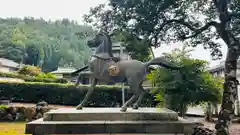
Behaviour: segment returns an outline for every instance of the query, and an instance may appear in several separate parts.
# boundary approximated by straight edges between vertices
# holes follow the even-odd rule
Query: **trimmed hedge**
[[[65,83],[69,82],[67,80],[62,78],[58,79],[57,77],[57,79],[45,78],[39,78],[31,76],[22,75],[17,73],[8,73],[0,72],[0,77],[3,77],[16,78],[22,79],[28,82],[46,82],[61,83]]]
[[[5,99],[11,99],[12,101],[19,102],[34,102],[36,103],[43,100],[49,103],[49,104],[72,105],[78,105],[80,102],[84,97],[87,91],[89,86],[87,85],[81,85],[78,87],[73,86],[75,85],[65,84],[48,83],[26,82],[22,83],[8,82],[0,82],[0,98]],[[90,98],[88,102],[88,106],[95,107],[112,107],[116,106],[121,105],[122,101],[122,94],[121,87],[115,86],[101,85],[96,87]],[[149,94],[146,94],[144,100],[142,104],[142,106],[148,106],[148,107],[157,105],[156,104],[156,103],[153,96]],[[125,93],[126,100],[128,100],[132,95],[126,88]]]

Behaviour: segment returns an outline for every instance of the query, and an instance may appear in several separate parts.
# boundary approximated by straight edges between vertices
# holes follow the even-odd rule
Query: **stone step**
[[[46,121],[139,121],[143,120],[160,121],[177,121],[178,119],[178,114],[175,112],[165,108],[140,108],[137,110],[131,109],[133,108],[128,108],[126,112],[122,112],[121,113],[120,108],[84,108],[81,110],[77,110],[74,108],[59,108],[61,109],[53,110],[44,114],[43,120]]]
[[[193,122],[191,122],[181,118],[177,118],[180,120],[176,121],[43,121],[43,119],[39,119],[32,122],[26,124],[25,133],[28,134],[38,135],[51,134],[132,134],[186,134],[190,134],[193,132],[193,128],[196,124]]]

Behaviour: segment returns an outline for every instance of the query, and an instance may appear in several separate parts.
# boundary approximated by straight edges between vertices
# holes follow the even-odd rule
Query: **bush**
[[[41,74],[41,69],[38,67],[27,65],[23,66],[18,72],[20,74],[24,75],[37,76],[40,72]]]
[[[56,79],[56,75],[55,75],[51,73],[44,73],[42,72],[36,75],[37,80],[38,79],[47,79],[45,78],[50,79]]]
[[[75,105],[79,104],[82,99],[83,99],[88,89],[88,85],[81,85],[78,87],[74,87],[74,85],[67,84],[45,83],[27,82],[29,83],[16,83],[0,82],[0,96],[6,99],[11,97],[12,101],[19,102],[35,102],[35,103],[43,100],[51,104],[74,105]],[[112,107],[114,106],[121,105],[122,101],[122,94],[121,87],[113,86],[107,86],[101,85],[103,86],[97,86],[94,91],[88,102],[88,106],[97,107]],[[151,94],[146,94],[143,102],[144,106],[155,106],[154,98]],[[128,100],[132,94],[130,93],[126,90],[126,95],[125,93],[126,100]]]
[[[0,105],[0,109],[7,109],[9,107],[6,105]]]

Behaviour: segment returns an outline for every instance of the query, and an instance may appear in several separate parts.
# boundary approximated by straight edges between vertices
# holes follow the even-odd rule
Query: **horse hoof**
[[[121,111],[122,112],[126,112],[127,108],[121,108],[120,112]]]
[[[139,108],[138,105],[135,105],[131,108],[137,110]]]
[[[83,107],[80,105],[76,107],[76,110],[82,110]]]

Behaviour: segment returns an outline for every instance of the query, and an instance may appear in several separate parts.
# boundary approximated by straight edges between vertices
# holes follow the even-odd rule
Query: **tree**
[[[175,64],[182,67],[179,73],[160,68],[152,72],[148,77],[152,80],[155,85],[154,92],[158,101],[163,105],[168,108],[180,113],[180,116],[184,117],[188,107],[191,106],[195,106],[205,102],[220,102],[222,98],[223,85],[223,79],[214,77],[207,71],[207,67],[208,63],[206,61],[195,59],[191,59],[189,54],[191,51],[184,47],[183,49],[175,49],[170,53],[164,54],[165,57]]]
[[[88,15],[84,15],[84,21],[92,25],[97,29],[100,31],[103,31],[113,36],[113,39],[117,39],[119,42],[119,40],[125,43],[126,47],[126,48],[130,53],[131,57],[139,60],[143,60],[144,61],[149,60],[151,54],[154,58],[154,55],[151,47],[157,47],[158,45],[157,43],[153,44],[149,39],[140,37],[133,32],[126,29],[121,28],[116,25],[116,21],[119,20],[117,16],[115,16],[113,11],[111,10],[104,10],[105,6],[104,4],[101,4],[96,7],[90,9],[90,13]]]
[[[201,45],[206,49],[210,49],[212,55],[214,59],[218,58],[222,56],[220,49],[221,45],[215,40],[222,40],[227,45],[228,49],[225,65],[225,77],[223,97],[222,104],[217,123],[215,127],[218,135],[229,134],[228,128],[232,117],[234,113],[234,101],[236,98],[237,86],[238,82],[236,79],[237,60],[240,52],[239,42],[240,26],[239,28],[240,18],[240,5],[239,0],[191,0],[189,1],[183,0],[110,0],[109,8],[105,10],[103,5],[98,6],[90,11],[90,15],[86,15],[87,22],[91,23],[97,19],[98,23],[92,23],[99,27],[97,28],[103,28],[109,31],[113,31],[115,29],[119,29],[123,31],[127,31],[139,37],[141,37],[149,41],[149,45],[156,46],[166,43],[185,40],[190,42],[193,47]]]
[[[41,46],[33,44],[34,45],[27,45],[26,49],[26,53],[27,55],[25,59],[25,62],[24,63],[28,65],[32,65],[37,66],[41,63],[40,62],[42,55],[42,50]]]
[[[93,37],[95,31],[92,28],[85,25],[79,25],[75,22],[65,19],[54,21],[53,22],[49,21],[48,22],[42,19],[26,18],[22,19],[14,18],[0,19],[0,56],[6,58],[13,60],[17,62],[23,62],[24,64],[31,65],[39,66],[44,71],[50,72],[57,69],[60,66],[66,66],[74,68],[78,68],[84,65],[84,61],[90,57],[91,53],[90,49],[86,43],[86,38],[90,38]],[[86,33],[84,37],[77,36],[78,33]]]
[[[114,37],[119,43],[119,41],[123,42],[126,48],[126,49],[129,53],[132,59],[136,59],[142,61],[147,61],[151,59],[151,55],[150,53],[151,51],[148,46],[145,45],[149,43],[145,40],[137,38],[137,37],[126,32],[116,32],[114,33]]]

